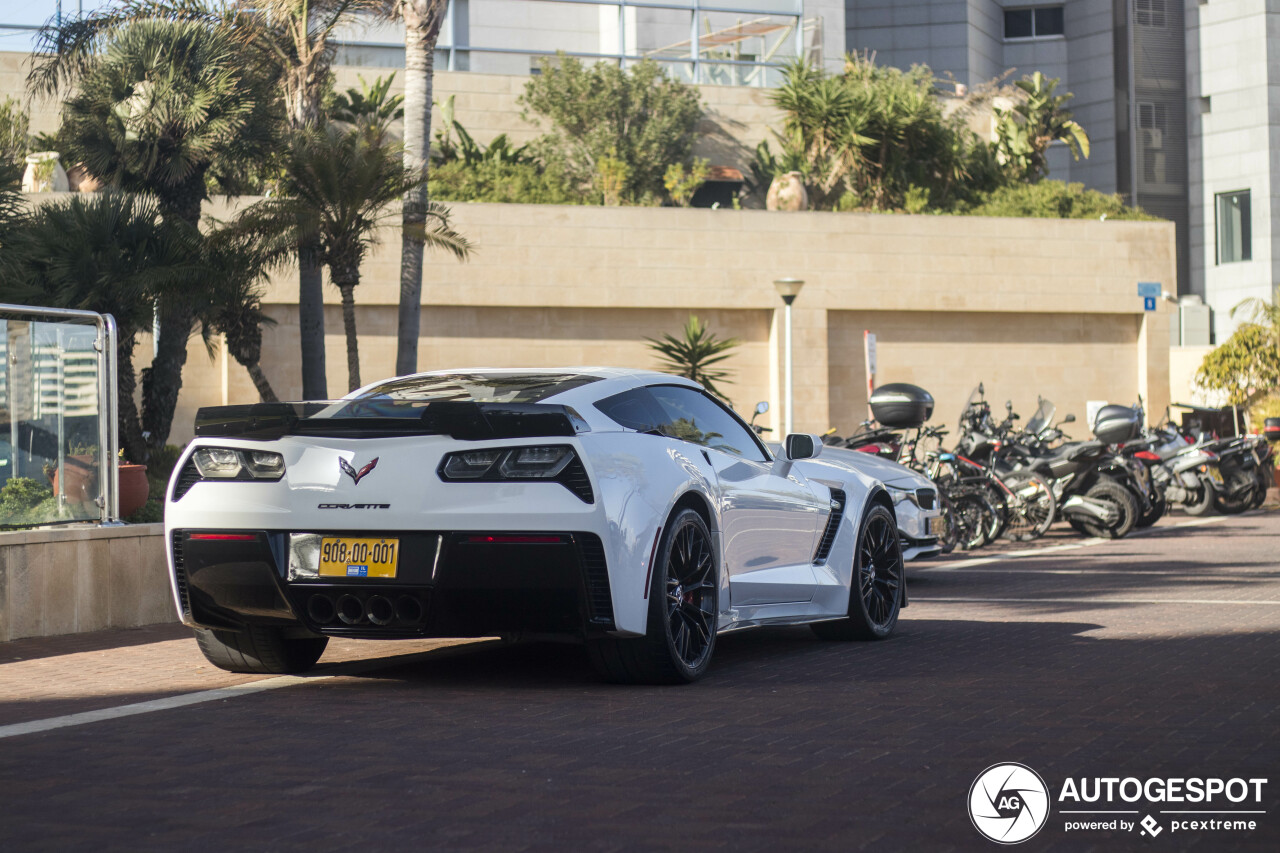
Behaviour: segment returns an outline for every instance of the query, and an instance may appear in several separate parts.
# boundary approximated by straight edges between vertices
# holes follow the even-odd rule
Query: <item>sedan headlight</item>
[[[885,484],[886,489],[895,504],[908,501],[919,508],[926,510],[932,510],[937,506],[936,491],[930,488],[908,489]]]
[[[285,472],[284,457],[276,452],[212,447],[201,447],[193,453],[192,460],[201,479],[246,480],[266,480],[275,481],[281,479]]]

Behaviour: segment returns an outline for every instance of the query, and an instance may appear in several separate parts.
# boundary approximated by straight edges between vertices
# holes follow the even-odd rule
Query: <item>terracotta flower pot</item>
[[[97,484],[98,462],[97,456],[93,454],[78,454],[65,457],[64,464],[65,481],[63,488],[66,500],[70,504],[93,505],[98,493]],[[52,490],[56,496],[59,491],[59,472],[55,469],[50,476]]]
[[[65,494],[67,502],[93,508],[93,514],[98,513],[94,502],[99,493],[97,477],[98,469],[97,457],[93,455],[74,455],[66,458],[64,466],[65,478]],[[146,465],[122,463],[118,465],[120,497],[119,515],[123,519],[135,512],[145,504],[149,494],[149,482],[146,478]],[[57,494],[59,486],[59,476],[56,470],[51,475],[52,490]]]
[[[796,211],[802,211],[808,208],[808,195],[800,172],[794,171],[775,176],[767,193],[766,206],[767,210]]]
[[[119,477],[119,513],[121,518],[126,518],[138,510],[146,503],[149,493],[149,482],[146,476],[146,465],[121,463],[118,467]]]

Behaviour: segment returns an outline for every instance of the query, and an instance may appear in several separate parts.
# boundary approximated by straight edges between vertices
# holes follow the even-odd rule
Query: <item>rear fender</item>
[[[621,433],[593,435],[585,445],[588,451],[600,501],[608,521],[606,549],[617,636],[639,636],[647,632],[650,574],[660,535],[676,504],[689,493],[697,495],[709,511],[711,532],[719,563],[723,552],[720,533],[719,490],[714,470],[696,446],[661,436]],[[726,574],[720,571],[720,610],[726,610],[729,600]]]

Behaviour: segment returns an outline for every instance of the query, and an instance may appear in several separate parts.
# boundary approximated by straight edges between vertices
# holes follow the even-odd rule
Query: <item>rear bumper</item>
[[[545,633],[581,636],[600,634],[615,628],[605,551],[597,535],[583,532],[539,533],[526,537],[506,531],[359,532],[361,536],[395,537],[400,540],[400,558],[395,578],[288,578],[289,531],[251,530],[215,532],[246,537],[238,540],[204,538],[213,531],[174,529],[169,536],[174,597],[183,622],[192,626],[236,631],[251,623],[301,627],[316,634],[372,639],[485,636],[513,633]]]

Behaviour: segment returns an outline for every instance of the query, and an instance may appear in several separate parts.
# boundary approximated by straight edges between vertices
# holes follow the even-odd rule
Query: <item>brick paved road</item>
[[[1023,850],[1280,850],[1280,641],[1280,512],[1175,528],[1114,543],[971,563],[982,551],[914,573],[911,605],[895,639],[883,644],[826,644],[802,629],[771,630],[723,637],[709,677],[686,688],[619,688],[598,683],[575,646],[334,643],[308,683],[169,710],[0,739],[0,850],[237,850],[241,849],[612,850],[995,850],[971,827],[964,804],[975,775],[995,761],[1020,761],[1038,770],[1055,792],[1066,776],[1268,777],[1260,828],[1252,833],[1067,834],[1057,814]],[[262,680],[213,671],[181,628],[165,627],[0,645],[0,726]],[[1065,536],[1050,540],[1049,548],[1081,543]]]

